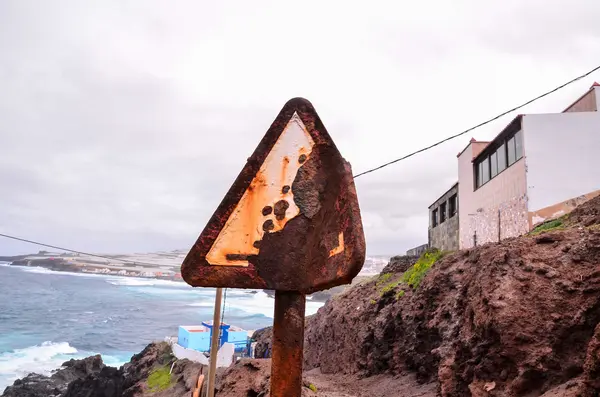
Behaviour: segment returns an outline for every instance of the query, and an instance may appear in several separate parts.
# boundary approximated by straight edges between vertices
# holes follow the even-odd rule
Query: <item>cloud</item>
[[[295,4],[273,1],[257,2],[157,1],[105,1],[101,2],[10,0],[0,3],[0,232],[98,252],[125,252],[190,247],[282,105],[291,97],[304,96],[312,101],[343,155],[351,162],[356,173],[404,155],[471,126],[596,66],[599,6],[592,0],[577,0],[567,8],[559,1],[504,2],[493,5],[472,0],[436,1],[426,3],[311,1]],[[356,180],[369,254],[396,254],[427,241],[427,207],[456,181],[456,155],[472,137],[491,138],[510,120],[510,116],[458,139],[375,173],[365,175]],[[566,106],[593,82],[587,79],[529,107],[527,111],[557,111]],[[37,248],[0,239],[0,253],[28,252]]]

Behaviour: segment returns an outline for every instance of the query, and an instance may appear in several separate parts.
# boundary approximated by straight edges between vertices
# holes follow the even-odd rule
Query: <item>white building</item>
[[[468,146],[458,155],[459,248],[466,248],[524,234],[542,221],[560,216],[569,212],[578,205],[600,194],[600,170],[597,157],[600,153],[600,85],[595,83],[590,89],[561,113],[518,115],[490,142],[480,142],[472,139]],[[438,217],[439,210],[435,208],[429,212]],[[436,217],[434,227],[440,223]]]

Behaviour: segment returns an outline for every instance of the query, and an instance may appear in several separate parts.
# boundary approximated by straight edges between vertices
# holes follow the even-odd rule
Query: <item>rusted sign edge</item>
[[[191,286],[205,286],[202,282],[198,271],[199,267],[211,266],[205,258],[223,227],[252,181],[253,177],[258,173],[261,166],[291,119],[295,113],[299,116],[316,145],[326,145],[338,151],[333,141],[311,103],[303,98],[293,98],[286,103],[261,140],[212,216],[183,262],[181,268],[182,277]],[[217,287],[227,287],[243,285],[247,288],[267,288],[266,282],[259,278],[253,263],[246,267],[238,267],[232,266],[213,268],[205,271],[212,272],[219,272],[220,276],[212,286]],[[337,285],[350,283],[353,278],[360,272],[365,258],[359,255],[353,263],[349,264],[351,270],[346,277],[326,285],[316,285],[311,291],[325,289]],[[348,228],[359,226],[358,234],[362,240],[358,243],[364,247],[364,238],[360,213],[358,207],[352,210],[352,218],[356,221],[353,226],[347,224]],[[349,191],[356,194],[350,171],[344,183],[351,185]],[[353,240],[347,244],[356,244]]]

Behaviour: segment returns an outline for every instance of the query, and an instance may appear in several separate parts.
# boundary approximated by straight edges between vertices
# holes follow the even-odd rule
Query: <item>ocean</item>
[[[162,340],[167,336],[177,336],[178,325],[195,325],[212,318],[215,289],[193,288],[184,283],[151,279],[57,272],[40,268],[18,267],[0,264],[0,393],[15,380],[32,372],[48,374],[70,358],[81,358],[100,353],[107,365],[119,366],[130,359],[131,355],[140,352],[149,342]],[[274,300],[261,291],[235,290],[228,289],[224,315],[225,322],[251,330],[272,325]],[[307,301],[306,315],[315,313],[324,303]]]

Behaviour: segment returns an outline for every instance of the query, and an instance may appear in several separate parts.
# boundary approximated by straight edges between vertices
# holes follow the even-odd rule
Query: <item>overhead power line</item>
[[[600,69],[600,65],[579,76],[574,78],[563,84],[538,96],[493,117],[457,134],[448,137],[442,140],[404,156],[388,162],[376,167],[354,175],[354,179],[359,177],[376,171],[431,149],[453,139],[454,139],[485,125],[521,108],[562,89],[571,84],[588,76],[594,72]],[[75,250],[56,246],[0,233],[0,237],[2,237],[46,247],[79,254],[130,264],[143,264],[153,266],[158,265],[152,263],[132,261]]]
[[[453,139],[454,139],[485,125],[521,108],[549,95],[579,80],[588,76],[594,72],[600,69],[600,65],[591,70],[557,87],[521,104],[506,111],[457,134],[448,137],[440,141],[394,160],[388,162],[376,167],[360,173],[354,176],[354,179],[381,169],[411,157],[417,154],[424,152]]]
[[[32,244],[41,246],[60,250],[79,254],[94,257],[101,258],[113,261],[116,261],[128,264],[141,264],[153,266],[158,266],[158,264],[145,262],[126,260],[118,258],[89,253],[81,251],[71,249],[48,244],[26,239],[10,235],[0,233],[0,237],[2,237]]]

